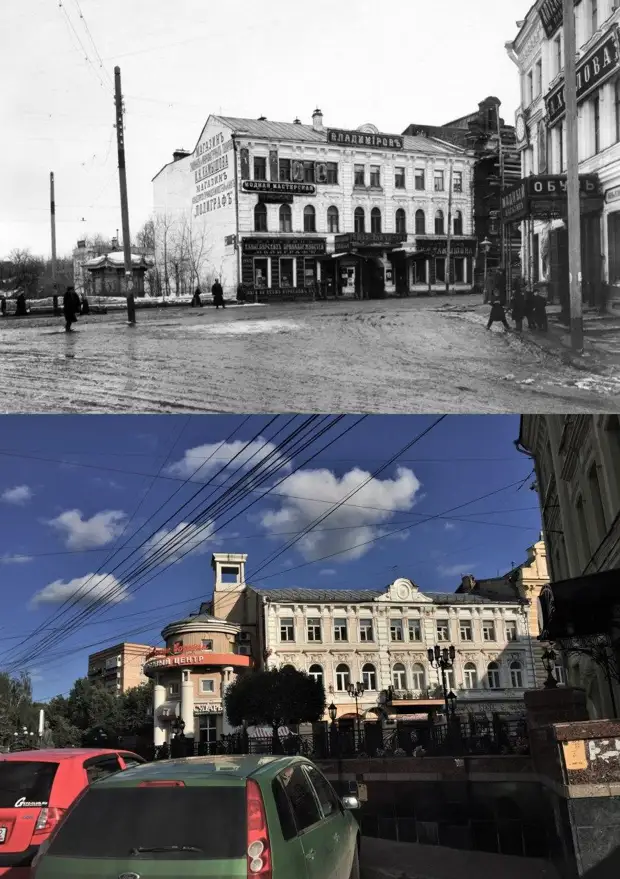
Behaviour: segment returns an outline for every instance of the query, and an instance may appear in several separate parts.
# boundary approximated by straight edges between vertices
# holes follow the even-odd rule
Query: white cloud
[[[0,564],[17,564],[26,563],[32,561],[32,557],[27,555],[19,554],[5,554],[0,557]]]
[[[444,526],[444,530],[449,531],[455,530],[456,527],[454,523],[450,522],[446,522]]]
[[[442,576],[449,577],[462,576],[471,573],[479,565],[467,563],[458,564],[449,566],[438,566],[438,571]]]
[[[125,587],[120,585],[118,580],[111,574],[99,574],[93,573],[69,581],[57,580],[47,585],[33,596],[30,602],[30,607],[35,608],[43,604],[59,604],[68,599],[75,600],[81,603],[90,603],[94,601],[101,605],[113,605],[128,600],[129,596]]]
[[[327,569],[322,569],[319,573],[320,576],[332,576],[336,574],[336,570],[334,569],[329,568]]]
[[[272,455],[269,459],[268,466],[288,464],[287,459],[278,453],[273,455],[276,446],[260,437],[256,440],[249,443],[241,441],[207,444],[186,450],[182,459],[169,465],[165,471],[168,475],[200,482],[205,481],[216,472],[230,463],[233,469],[239,468],[250,469],[261,463],[268,455]]]
[[[9,489],[5,489],[0,496],[0,499],[6,503],[17,505],[23,505],[29,502],[33,498],[33,493],[30,487],[26,485],[19,485]]]
[[[144,555],[149,558],[159,551],[162,562],[168,562],[177,561],[183,556],[191,554],[203,554],[210,550],[220,540],[213,537],[214,524],[211,520],[201,526],[192,524],[182,523],[171,529],[163,529],[158,532],[147,542],[143,548]],[[178,536],[179,542],[174,541]]]
[[[336,553],[341,553],[339,560],[359,558],[369,550],[370,545],[362,545],[384,533],[380,526],[388,522],[396,512],[410,510],[416,502],[421,483],[410,469],[399,467],[393,479],[372,479],[345,503],[296,544],[307,561],[311,561]],[[357,467],[339,477],[327,469],[300,471],[289,476],[278,488],[278,495],[284,495],[280,509],[262,514],[261,521],[263,527],[274,537],[280,532],[300,531],[362,484],[371,475]]]
[[[67,548],[73,550],[81,550],[99,548],[114,542],[123,532],[126,520],[126,513],[117,510],[103,511],[94,515],[89,519],[84,519],[81,510],[74,509],[65,512],[47,523],[61,533],[65,540]]]

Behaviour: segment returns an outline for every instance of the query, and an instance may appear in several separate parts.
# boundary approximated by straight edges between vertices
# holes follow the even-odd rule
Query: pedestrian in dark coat
[[[494,322],[499,322],[503,324],[505,331],[509,331],[510,329],[509,325],[508,325],[504,308],[499,299],[499,298],[496,292],[491,304],[491,310],[488,322],[486,328],[490,330]]]
[[[7,312],[6,297],[2,296],[0,300],[0,311],[3,317],[5,317]]]
[[[27,310],[25,294],[22,290],[17,296],[16,303],[16,312],[15,312],[17,316],[27,316]]]
[[[223,289],[220,283],[219,279],[216,279],[212,287],[213,300],[217,309],[221,306],[225,309],[224,294]]]
[[[72,331],[72,325],[77,319],[76,315],[79,311],[79,299],[73,287],[67,287],[66,291],[63,297],[63,312],[65,320],[65,328],[66,332]],[[77,309],[76,306],[76,297],[77,299]]]
[[[81,301],[81,314],[85,315],[90,313],[90,308],[88,300],[86,296],[82,294]]]
[[[529,329],[536,329],[536,321],[534,297],[533,292],[528,290],[525,295],[525,308],[524,315],[527,320]]]
[[[536,327],[543,332],[548,332],[548,323],[546,309],[546,299],[538,293],[536,293],[533,298],[533,311]]]
[[[201,294],[200,287],[197,287],[195,291],[194,296],[192,302],[192,307],[202,307]]]
[[[523,295],[518,290],[513,293],[512,306],[512,317],[515,322],[517,332],[522,332],[523,320],[525,316],[525,301]]]

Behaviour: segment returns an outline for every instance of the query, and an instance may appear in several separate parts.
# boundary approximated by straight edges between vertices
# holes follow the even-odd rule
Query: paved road
[[[64,334],[61,318],[5,319],[0,325],[0,408],[6,412],[327,412],[462,413],[619,411],[620,379],[583,373],[499,330],[486,331],[484,311],[473,300],[411,299],[376,302],[326,303],[238,307],[217,311],[212,308],[139,311],[137,326],[128,326],[123,313],[81,318],[74,334]]]
[[[471,851],[464,851],[437,846],[421,845],[363,837],[361,849],[361,879],[464,879],[486,877],[494,879],[559,879],[557,872],[551,863],[543,860]]]

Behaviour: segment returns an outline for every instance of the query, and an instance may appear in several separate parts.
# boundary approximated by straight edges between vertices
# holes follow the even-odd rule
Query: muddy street
[[[212,308],[137,311],[137,326],[128,326],[124,312],[80,318],[75,332],[66,334],[60,318],[5,319],[0,325],[0,392],[3,412],[292,412],[315,412],[462,413],[619,411],[620,379],[592,375],[565,365],[514,336],[484,329],[488,309],[479,309],[479,299],[429,299],[234,307],[219,312]]]

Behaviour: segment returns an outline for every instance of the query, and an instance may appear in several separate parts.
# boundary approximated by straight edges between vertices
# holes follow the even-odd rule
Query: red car
[[[0,877],[7,879],[29,879],[31,863],[40,846],[48,837],[78,795],[91,783],[103,777],[145,762],[143,758],[131,752],[119,750],[84,748],[70,748],[24,751],[0,755]]]

